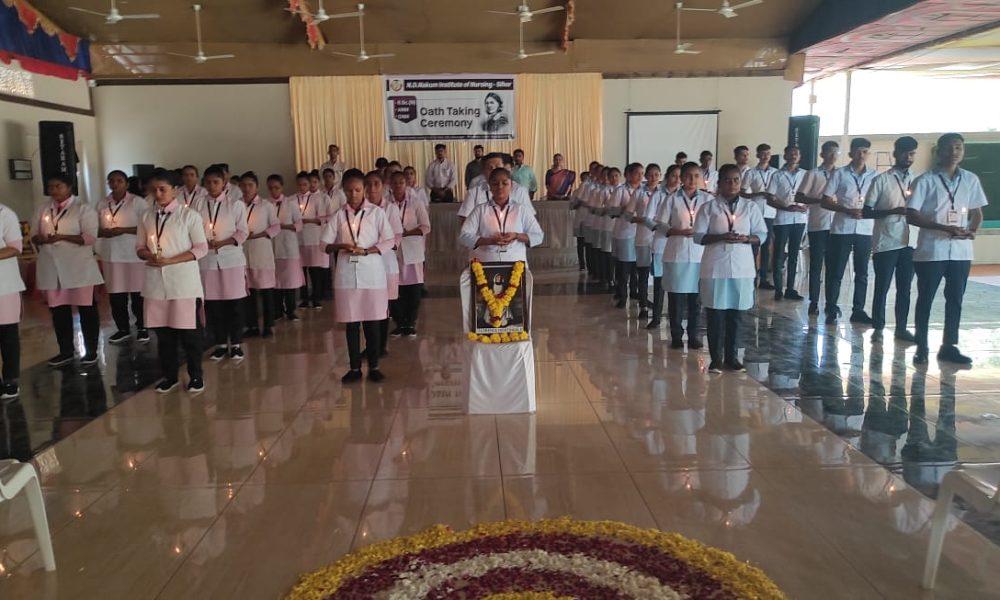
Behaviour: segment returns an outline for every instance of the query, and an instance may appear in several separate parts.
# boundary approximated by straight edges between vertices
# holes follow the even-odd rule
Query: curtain
[[[331,142],[340,145],[342,159],[348,166],[370,171],[379,156],[414,166],[421,181],[426,167],[434,157],[433,142],[386,142],[381,76],[332,76],[328,77],[290,77],[291,111],[295,137],[297,169],[303,170],[316,168],[327,160],[327,147]],[[488,151],[512,152],[516,147],[525,150],[525,163],[532,166],[539,184],[539,196],[544,194],[544,173],[550,166],[553,153],[562,153],[566,158],[568,168],[581,173],[591,161],[602,157],[602,79],[600,74],[522,74],[516,76],[516,137],[514,141],[446,142],[459,176],[459,198],[464,194],[464,166],[473,158],[473,146],[481,142]]]

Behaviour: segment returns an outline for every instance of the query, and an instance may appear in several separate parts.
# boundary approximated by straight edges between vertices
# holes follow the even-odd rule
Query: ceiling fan
[[[161,16],[155,13],[139,14],[133,14],[125,15],[121,14],[117,7],[116,0],[110,0],[110,8],[108,13],[103,13],[94,10],[73,6],[67,7],[71,10],[93,15],[101,16],[105,18],[105,25],[112,25],[124,20],[156,19]]]
[[[685,9],[682,1],[678,1],[675,5],[677,10],[676,27],[676,42],[674,52],[674,54],[681,55],[687,54],[692,55],[700,54],[702,52],[695,50],[690,50],[693,45],[691,42],[681,42],[681,14]]]
[[[235,58],[235,54],[206,55],[203,50],[201,25],[200,18],[200,13],[203,7],[199,4],[192,5],[195,15],[197,43],[197,54],[191,55],[169,52],[165,53],[170,55],[193,59],[197,64],[203,64],[210,60]]]
[[[309,13],[300,9],[296,9],[286,8],[286,10],[294,14],[308,16],[312,18],[314,23],[318,24],[332,19],[345,18],[360,16],[360,12],[329,14],[325,11],[323,4],[323,0],[317,0],[318,4],[318,8],[315,13]]]
[[[564,10],[565,6],[556,6],[532,11],[525,1],[525,3],[519,5],[516,12],[489,10],[489,13],[520,17],[519,20],[522,23],[530,22],[534,16],[542,14],[560,11]]]
[[[517,53],[504,53],[510,56],[515,60],[523,60],[532,57],[555,54],[555,50],[530,53],[526,53],[524,45],[524,20],[520,20],[518,24],[519,34],[519,45]]]
[[[727,18],[733,18],[738,16],[737,10],[757,5],[762,4],[764,0],[748,0],[735,5],[731,5],[729,0],[722,0],[722,4],[719,9],[703,8],[682,8],[685,10],[695,12],[710,12],[717,13]]]
[[[364,32],[364,10],[365,6],[362,2],[357,5],[358,12],[341,15],[342,16],[357,16],[359,20],[359,52],[356,54],[333,51],[331,53],[336,55],[354,58],[359,62],[363,62],[373,58],[388,58],[396,55],[392,53],[372,54],[368,54],[365,49]]]

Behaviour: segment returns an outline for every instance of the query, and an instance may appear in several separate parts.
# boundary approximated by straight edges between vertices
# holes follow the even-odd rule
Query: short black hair
[[[381,169],[387,167],[389,164],[389,160],[384,157],[378,157],[375,162],[376,169]]]
[[[296,177],[297,181],[299,179],[303,179],[308,180],[309,178],[309,173],[306,171],[301,171],[297,173]]]
[[[217,165],[212,165],[205,170],[204,175],[205,178],[212,176],[225,180],[225,173],[221,167]]]
[[[272,174],[267,177],[267,182],[276,181],[280,184],[284,185],[284,179],[282,175],[278,174]]]
[[[858,137],[851,140],[850,145],[850,151],[853,152],[858,149],[864,149],[871,148],[871,144],[870,140],[862,137]]]
[[[249,179],[253,181],[254,183],[259,185],[259,181],[257,176],[255,172],[251,171],[247,171],[240,176],[240,180]]]
[[[435,151],[439,149],[446,149],[446,145],[442,143],[436,143],[434,147]]]
[[[719,177],[720,181],[724,179],[729,172],[735,171],[739,176],[739,168],[736,164],[728,163],[719,168]]]
[[[365,177],[364,173],[356,168],[351,168],[344,172],[342,179],[342,184],[346,185],[349,181],[356,180],[363,182]]]
[[[951,133],[946,133],[939,137],[936,145],[938,149],[946,145],[948,145],[955,141],[961,141],[964,145],[965,139],[961,134],[953,132],[949,132]]]
[[[680,151],[675,155],[675,159],[686,159],[688,156],[686,152],[682,151]]]
[[[918,141],[911,136],[903,136],[895,140],[894,145],[894,153],[908,153],[914,151],[918,148]]]
[[[766,143],[760,143],[756,148],[756,152],[759,153],[763,151],[769,151],[772,149],[770,145]]]
[[[839,143],[833,140],[829,140],[824,142],[821,148],[821,152],[827,152],[831,148],[835,148],[839,149]]]
[[[147,182],[160,181],[164,182],[172,186],[175,184],[175,173],[163,168],[156,168],[150,175],[147,180]]]
[[[712,157],[714,157],[714,154],[709,150],[703,150],[700,154],[700,158],[703,158],[707,156]]]
[[[63,183],[70,187],[74,187],[75,179],[72,175],[68,174],[61,173],[57,173],[47,177],[46,182],[47,183],[54,181],[58,181]]]
[[[107,174],[107,178],[109,181],[111,177],[115,175],[120,175],[127,183],[128,178],[127,174],[122,170],[116,169],[111,171]]]
[[[734,155],[743,151],[749,152],[749,148],[745,145],[740,145],[734,148]],[[721,173],[721,168],[720,171]]]
[[[701,175],[701,169],[700,165],[694,162],[688,162],[681,166],[682,172],[681,170],[682,177],[688,170],[695,169]]]

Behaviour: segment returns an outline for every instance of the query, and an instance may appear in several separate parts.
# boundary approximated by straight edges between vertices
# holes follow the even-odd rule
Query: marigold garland
[[[673,587],[682,588],[691,598],[713,589],[718,597],[784,599],[783,593],[762,571],[738,560],[730,553],[704,545],[676,534],[609,521],[588,522],[562,518],[534,522],[510,521],[482,524],[460,533],[440,525],[416,535],[382,542],[357,550],[328,567],[304,576],[288,596],[289,600],[333,598],[344,596],[382,598],[387,590],[395,588],[399,597],[418,598],[433,596],[457,585],[487,593],[478,597],[505,599],[522,598],[552,600],[579,595],[567,590],[566,583],[575,581],[573,573],[557,570],[520,570],[503,561],[504,554],[491,554],[499,540],[512,535],[524,540],[537,539],[541,545],[554,541],[558,550],[519,548],[512,555],[529,555],[546,561],[549,556],[554,569],[560,564],[584,567],[595,562],[594,551],[607,544],[619,549],[625,548],[655,566],[665,561],[673,564],[667,577],[652,578],[652,585],[664,584],[667,595],[678,596]],[[606,585],[613,586],[630,576],[633,582],[646,576],[624,563],[612,563],[613,573]],[[630,597],[656,597],[634,587],[620,590]],[[469,572],[458,570],[457,577],[446,569],[457,569],[463,556],[468,556]],[[485,589],[492,575],[492,583],[500,582],[499,589]],[[582,579],[580,586],[594,585]],[[426,579],[436,571],[437,579]]]
[[[513,264],[510,278],[504,291],[498,296],[490,289],[482,263],[478,259],[474,259],[470,265],[470,269],[480,295],[486,303],[490,316],[490,322],[493,327],[500,327],[503,313],[510,305],[515,296],[522,281],[526,263],[518,261]],[[525,341],[529,339],[528,331],[497,333],[486,335],[480,335],[470,331],[467,336],[470,341],[476,341],[486,344],[495,344]]]

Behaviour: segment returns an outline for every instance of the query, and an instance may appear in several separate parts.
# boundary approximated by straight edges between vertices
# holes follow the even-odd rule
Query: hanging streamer
[[[8,64],[15,58],[26,71],[68,79],[76,79],[81,74],[87,76],[91,71],[89,42],[64,31],[25,0],[0,0],[0,62]]]

